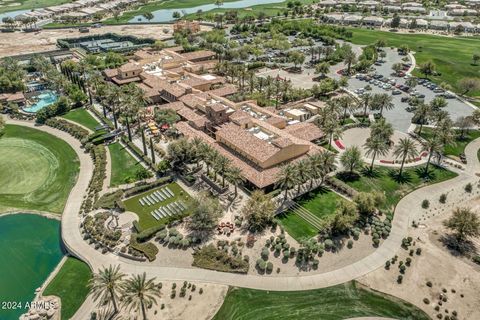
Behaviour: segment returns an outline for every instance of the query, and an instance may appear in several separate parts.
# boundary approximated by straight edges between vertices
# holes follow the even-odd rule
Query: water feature
[[[213,2],[212,4],[208,4],[194,7],[187,8],[169,9],[162,9],[152,12],[154,18],[150,22],[169,22],[173,20],[172,16],[175,11],[180,12],[182,15],[195,13],[199,11],[206,12],[218,8]],[[241,1],[226,2],[219,8],[224,9],[237,9],[244,8],[257,5],[273,3],[281,3],[287,0],[239,0]],[[144,22],[148,22],[141,14],[129,20],[129,23]]]
[[[47,90],[40,93],[39,95],[35,96],[36,102],[22,109],[24,110],[24,111],[32,113],[36,113],[37,112],[43,108],[48,106],[54,103],[58,100],[58,96],[52,91]]]
[[[41,286],[48,276],[56,267],[64,254],[61,243],[60,226],[60,221],[46,218],[38,215],[28,214],[16,214],[0,216],[0,303],[12,302],[17,304],[18,308],[12,308],[12,303],[7,310],[4,305],[0,306],[0,320],[17,320],[21,314],[26,313],[25,304],[30,303],[34,297],[35,289]]]

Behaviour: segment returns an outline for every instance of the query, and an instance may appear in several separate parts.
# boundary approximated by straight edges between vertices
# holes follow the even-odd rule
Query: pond
[[[22,109],[25,111],[31,113],[35,113],[44,108],[56,102],[58,98],[57,94],[56,94],[52,91],[44,91],[38,95],[34,97],[34,99],[38,100],[34,103]]]
[[[0,320],[17,320],[21,314],[26,313],[25,304],[31,302],[35,295],[35,290],[40,287],[49,275],[55,268],[63,257],[64,253],[61,242],[60,227],[60,221],[32,214],[13,214],[0,216],[0,302],[14,302],[20,304],[20,308],[8,309],[0,308]]]
[[[175,11],[179,12],[183,15],[195,13],[199,11],[206,12],[218,8],[213,2],[212,4],[208,4],[194,7],[186,8],[162,9],[152,12],[154,18],[149,22],[169,22],[174,20],[172,16]],[[224,9],[235,9],[244,8],[257,5],[273,3],[281,3],[287,0],[239,0],[241,1],[226,2],[219,8]],[[131,19],[128,23],[145,22],[149,21],[142,16],[142,14]]]

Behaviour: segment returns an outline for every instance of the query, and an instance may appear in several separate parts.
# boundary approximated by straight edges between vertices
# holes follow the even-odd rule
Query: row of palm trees
[[[335,170],[336,166],[335,159],[335,154],[328,151],[321,151],[321,152],[311,155],[295,163],[291,163],[283,166],[277,176],[276,187],[284,191],[284,200],[286,200],[288,196],[288,190],[295,188],[297,188],[297,194],[301,193],[301,187],[309,182],[307,190],[312,190],[315,181],[322,185],[327,175]]]
[[[100,269],[90,280],[89,285],[93,299],[102,307],[106,305],[112,305],[113,309],[113,314],[110,319],[119,312],[119,306],[123,306],[130,311],[141,312],[142,319],[147,320],[147,308],[157,304],[157,300],[161,295],[161,284],[156,284],[155,278],[147,279],[146,274],[132,275],[127,278],[125,274],[120,271],[120,266],[113,267],[111,265],[107,268]]]
[[[198,168],[202,165],[202,161],[205,165],[207,170],[207,175],[210,175],[211,169],[213,170],[214,180],[216,180],[219,174],[222,178],[222,187],[225,187],[225,181],[228,181],[234,185],[235,192],[235,196],[237,196],[238,190],[238,186],[245,181],[241,171],[238,167],[231,165],[231,160],[223,155],[210,145],[204,142],[201,138],[196,137],[189,141],[185,139],[180,139],[172,143],[168,147],[168,155],[173,162],[181,165],[182,164],[195,162]]]

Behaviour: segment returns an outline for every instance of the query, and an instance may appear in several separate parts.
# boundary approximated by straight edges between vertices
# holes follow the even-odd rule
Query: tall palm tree
[[[230,167],[228,171],[227,172],[227,177],[228,181],[234,185],[235,194],[235,198],[237,195],[237,186],[245,181],[245,179],[242,174],[242,171],[237,167]]]
[[[350,74],[352,64],[355,64],[357,60],[354,52],[350,50],[351,51],[347,51],[344,57],[344,62],[347,66],[347,74]]]
[[[158,285],[154,282],[155,278],[150,279],[146,279],[146,272],[140,275],[134,275],[130,278],[125,280],[122,286],[122,292],[123,300],[126,306],[131,310],[136,309],[140,309],[144,320],[147,320],[146,311],[146,305],[158,304],[156,299],[160,297],[160,289]]]
[[[383,116],[383,111],[386,110],[390,110],[394,108],[394,104],[392,102],[392,98],[389,94],[385,93],[381,93],[379,94],[374,94],[372,98],[371,104],[374,109],[380,111],[380,116]]]
[[[213,166],[216,161],[216,160],[220,155],[217,150],[211,148],[207,148],[206,150],[205,148],[205,155],[204,155],[207,168],[207,175],[211,174],[210,173],[210,167]]]
[[[294,187],[295,187],[298,182],[298,178],[297,169],[294,165],[290,164],[288,164],[281,168],[281,170],[277,176],[277,179],[276,186],[284,190],[284,202],[287,198],[288,194],[288,190]]]
[[[324,125],[319,127],[323,130],[323,131],[329,138],[329,142],[328,147],[330,148],[333,139],[336,139],[342,136],[342,129],[339,123],[336,118],[332,117],[328,117],[330,118],[324,120]]]
[[[197,168],[200,166],[200,161],[201,161],[203,157],[202,158],[203,149],[203,145],[206,145],[201,138],[197,137],[194,137],[190,142],[191,146],[192,146]]]
[[[107,301],[113,304],[114,311],[115,315],[118,311],[117,301],[119,294],[121,290],[121,285],[122,281],[125,276],[120,270],[120,266],[118,265],[114,268],[111,264],[108,268],[100,269],[98,273],[94,274],[92,278],[89,283],[89,286],[95,301],[100,300],[100,304],[103,305],[103,303]]]
[[[215,169],[215,176],[218,172],[222,177],[222,187],[225,187],[225,176],[228,170],[230,164],[230,160],[224,156],[222,155],[220,155],[216,160],[214,165]]]
[[[350,95],[346,95],[339,98],[338,99],[338,103],[341,108],[343,111],[342,124],[344,123],[346,118],[347,112],[352,112],[357,109],[358,105],[353,102],[355,102]]]
[[[425,173],[428,173],[429,165],[431,161],[431,158],[434,153],[438,153],[442,152],[444,146],[441,140],[440,136],[433,136],[425,139],[422,144],[424,150],[428,152],[428,157],[425,169]]]
[[[306,182],[312,178],[312,173],[311,166],[309,162],[309,158],[297,162],[296,167],[298,177],[297,194],[300,194],[300,191],[302,184]]]
[[[418,135],[420,135],[422,131],[423,125],[427,123],[427,120],[431,114],[432,110],[431,105],[422,103],[418,106],[417,107],[414,114],[414,117],[416,121],[420,126],[418,133]]]
[[[373,95],[367,92],[367,93],[362,94],[360,104],[363,105],[364,112],[364,120],[366,119],[367,115],[367,111],[370,106],[371,99]]]
[[[375,159],[377,155],[379,155],[383,156],[387,155],[390,148],[388,143],[386,143],[386,141],[374,136],[375,137],[369,137],[366,141],[364,145],[364,147],[366,151],[366,156],[372,156],[372,161],[370,167],[370,171],[373,172],[373,168]]]
[[[395,147],[394,152],[394,156],[397,158],[402,158],[401,167],[399,172],[399,176],[401,176],[403,171],[404,164],[406,160],[410,160],[418,156],[418,153],[415,142],[411,139],[407,137],[408,138],[401,138],[398,143]]]

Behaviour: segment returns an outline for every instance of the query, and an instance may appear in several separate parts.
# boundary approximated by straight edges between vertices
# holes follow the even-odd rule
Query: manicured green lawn
[[[14,0],[16,1],[5,2],[4,0],[2,5],[0,5],[0,13],[9,12],[11,11],[22,10],[38,8],[41,8],[49,6],[53,6],[72,2],[71,0]],[[12,3],[17,3],[21,4],[17,6],[9,6],[7,5]]]
[[[364,171],[356,180],[345,179],[338,173],[336,177],[342,180],[358,191],[363,192],[370,192],[374,191],[384,193],[386,197],[386,203],[384,209],[389,210],[397,204],[400,199],[413,190],[426,185],[441,182],[456,177],[457,173],[432,165],[429,167],[429,181],[424,180],[424,166],[405,168],[402,179],[399,182],[398,175],[398,169],[394,169],[385,167],[375,167],[373,176]]]
[[[462,78],[469,77],[477,78],[480,77],[480,66],[472,66],[472,55],[477,52],[480,47],[480,38],[470,37],[455,37],[457,38],[422,34],[402,34],[384,31],[350,28],[349,29],[353,34],[351,41],[356,44],[366,45],[371,44],[380,39],[386,40],[387,46],[399,47],[404,44],[408,45],[411,50],[415,52],[415,57],[418,65],[430,60],[436,64],[437,70],[441,75],[430,78],[439,84],[445,82],[449,84],[459,93],[458,83]],[[476,96],[480,95],[480,90],[467,94],[471,96]],[[416,68],[415,74],[421,76]]]
[[[134,182],[139,180],[137,176],[137,172],[147,170],[118,142],[108,145],[108,149],[110,153],[112,163],[111,166],[112,168],[110,186],[114,187],[122,184]]]
[[[303,320],[307,319],[338,320],[354,317],[386,317],[396,319],[426,320],[430,318],[422,311],[413,305],[402,300],[382,293],[367,289],[355,282],[349,282],[344,284],[322,289],[303,291],[290,291],[286,292],[253,290],[244,288],[230,288],[222,306],[212,320],[288,320]]]
[[[5,133],[0,139],[0,211],[16,209],[23,209],[43,211],[61,214],[71,189],[75,183],[79,170],[79,161],[75,152],[66,142],[47,133],[27,127],[14,125],[6,125]]]
[[[168,205],[170,203],[175,201],[180,200],[187,206],[190,200],[190,195],[182,188],[176,183],[171,183],[166,185],[174,194],[174,196],[161,202],[155,204],[151,206],[142,206],[139,201],[140,199],[149,195],[156,191],[165,187],[163,186],[153,189],[130,198],[124,201],[125,206],[127,211],[133,212],[137,214],[139,218],[139,225],[142,230],[158,225],[158,224],[166,222],[166,218],[161,219],[157,221],[151,214],[152,211],[157,209],[162,206]],[[187,214],[189,210],[187,207]]]
[[[43,294],[44,296],[53,295],[60,297],[61,301],[61,319],[70,319],[75,313],[85,300],[89,292],[88,283],[92,276],[92,272],[87,264],[73,257],[68,257],[64,264],[54,278],[48,285]]]
[[[446,145],[444,149],[444,154],[448,156],[449,155],[459,157],[461,153],[464,153],[466,145],[472,141],[480,137],[480,130],[469,130],[465,135],[463,139],[460,138],[460,130],[456,130],[457,137],[455,143],[453,144]],[[428,138],[432,136],[432,129],[427,127],[428,128],[422,128],[421,136],[424,138]]]
[[[95,127],[99,126],[100,124],[88,111],[83,108],[78,108],[70,111],[66,114],[62,116],[64,118],[80,124],[89,129],[93,131],[95,131]]]
[[[316,216],[321,219],[334,214],[336,207],[340,201],[345,201],[344,199],[335,193],[328,189],[320,187],[307,194],[303,195],[295,201]],[[301,217],[292,211],[288,211],[278,216],[278,219],[280,223],[291,236],[297,240],[308,238],[310,238],[318,233],[317,229]]]

